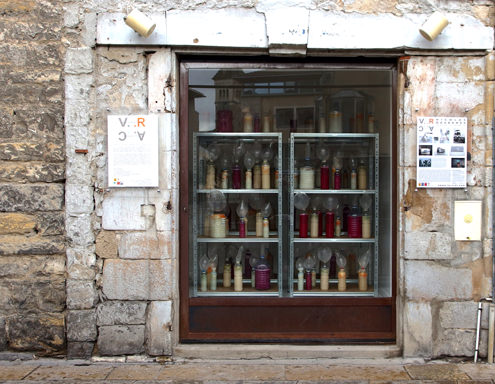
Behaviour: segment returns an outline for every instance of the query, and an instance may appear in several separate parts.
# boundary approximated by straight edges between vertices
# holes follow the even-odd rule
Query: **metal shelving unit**
[[[289,197],[290,215],[289,242],[290,246],[289,255],[289,296],[378,296],[378,238],[379,230],[378,226],[379,216],[379,137],[378,133],[292,133],[290,137],[289,174],[291,175],[289,183]],[[348,290],[340,292],[336,290],[337,279],[329,279],[330,287],[329,291],[309,290],[297,291],[294,287],[297,282],[295,278],[295,248],[296,244],[308,244],[309,246],[322,245],[368,245],[373,247],[372,258],[368,265],[368,281],[373,288],[366,291]],[[328,238],[324,237],[310,238],[298,238],[295,229],[295,217],[294,196],[298,193],[304,193],[310,195],[330,196],[328,195],[345,196],[370,195],[373,199],[373,238],[358,238],[338,237]],[[294,185],[295,164],[296,156],[295,145],[304,145],[308,142],[315,143],[323,141],[329,145],[337,145],[358,146],[366,149],[369,164],[368,171],[368,178],[371,182],[370,188],[365,190],[337,189],[296,189]],[[355,284],[358,280],[346,278],[346,283]]]
[[[232,297],[255,296],[282,296],[282,278],[283,272],[282,255],[282,180],[279,176],[277,188],[265,189],[217,189],[226,195],[227,199],[239,195],[259,194],[267,197],[275,196],[277,201],[276,214],[277,231],[271,231],[268,238],[258,237],[249,232],[247,238],[240,238],[237,233],[229,232],[226,237],[220,238],[205,237],[201,235],[200,226],[204,219],[203,214],[205,207],[201,205],[212,190],[199,185],[200,177],[199,173],[204,171],[200,166],[200,146],[204,147],[213,142],[226,146],[232,145],[237,142],[252,143],[256,141],[265,144],[276,144],[276,153],[278,157],[278,170],[282,171],[282,133],[253,133],[231,132],[227,133],[211,132],[194,132],[193,137],[193,179],[192,198],[193,202],[192,219],[193,224],[192,235],[192,285],[192,297]],[[241,245],[252,244],[257,246],[261,244],[276,244],[277,250],[277,256],[278,278],[269,280],[273,288],[265,291],[256,290],[250,286],[250,280],[243,280],[243,292],[235,292],[233,288],[229,289],[220,287],[215,291],[200,292],[198,288],[199,272],[198,264],[200,255],[200,247],[206,247],[210,244],[237,244]]]

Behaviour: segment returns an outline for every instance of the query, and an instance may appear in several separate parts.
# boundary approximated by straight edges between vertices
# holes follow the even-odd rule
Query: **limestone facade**
[[[445,2],[424,0],[350,1],[169,1],[127,2],[66,0],[43,6],[41,2],[0,2],[5,14],[0,20],[10,24],[26,13],[33,17],[32,24],[46,23],[50,28],[25,27],[24,40],[34,39],[38,47],[18,41],[18,49],[5,76],[0,159],[0,237],[0,289],[0,350],[43,350],[75,357],[99,355],[173,355],[178,342],[179,307],[178,282],[178,197],[180,193],[178,153],[178,53],[200,53],[302,57],[341,57],[350,55],[407,57],[398,77],[399,184],[397,286],[397,344],[403,356],[471,356],[474,351],[477,300],[492,295],[492,129],[495,62],[493,43],[495,4],[487,0]],[[153,113],[159,115],[160,188],[108,189],[106,129],[107,114]],[[466,116],[472,137],[467,190],[416,189],[416,116]],[[455,242],[453,218],[454,200],[481,200],[483,204],[482,242]],[[157,35],[141,41],[120,19],[134,5],[158,20]],[[448,14],[451,23],[437,40],[429,44],[416,29],[436,7]],[[486,322],[484,318],[481,353],[486,354]],[[1,49],[12,50],[6,42]],[[15,36],[3,35],[15,42]]]

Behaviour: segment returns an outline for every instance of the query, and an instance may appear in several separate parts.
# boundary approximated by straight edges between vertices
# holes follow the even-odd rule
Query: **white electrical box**
[[[455,236],[455,240],[462,241],[481,241],[481,228],[482,206],[481,201],[455,201],[455,217],[454,222]]]

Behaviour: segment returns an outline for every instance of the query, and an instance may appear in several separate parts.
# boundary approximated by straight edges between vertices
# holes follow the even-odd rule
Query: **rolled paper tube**
[[[344,270],[342,269],[340,269],[338,273],[338,291],[345,291],[346,289],[346,274]]]
[[[329,178],[330,170],[328,166],[322,166],[320,169],[320,183],[321,189],[329,189]]]
[[[252,181],[252,171],[250,170],[246,170],[245,175],[245,188],[247,189],[251,189],[253,188]]]
[[[333,238],[334,236],[334,225],[335,217],[333,212],[327,212],[325,215],[326,236],[328,238]]]
[[[231,266],[230,264],[226,264],[224,265],[223,278],[223,287],[227,287],[225,288],[231,287]]]
[[[239,237],[242,238],[246,238],[246,219],[244,218],[240,218],[239,223]]]
[[[299,217],[299,237],[302,238],[307,238],[308,236],[308,214],[304,213],[301,213]]]
[[[241,170],[239,166],[234,166],[232,170],[232,188],[235,189],[241,189]]]
[[[362,237],[365,238],[370,238],[371,236],[371,216],[367,215],[363,215],[362,218]]]
[[[367,274],[365,270],[363,269],[361,269],[358,274],[358,286],[360,291],[367,291]]]
[[[321,211],[318,211],[318,237],[322,237],[323,233],[323,215]]]
[[[143,13],[136,9],[132,10],[125,18],[125,23],[142,36],[148,38],[156,27],[156,23],[155,23],[147,16]]]
[[[327,268],[322,268],[320,274],[320,288],[323,292],[324,291],[328,290],[329,286],[329,269]]]
[[[312,288],[312,275],[311,271],[306,271],[305,274],[305,290],[311,290]]]
[[[262,180],[262,189],[270,189],[271,185],[270,180],[270,165],[268,164],[263,164],[261,168]]]
[[[319,220],[318,213],[313,213],[311,214],[310,223],[310,237],[313,238],[317,238],[318,236],[318,222]]]
[[[360,216],[351,215],[347,216],[347,226],[348,234],[349,238],[362,238],[362,217]]]

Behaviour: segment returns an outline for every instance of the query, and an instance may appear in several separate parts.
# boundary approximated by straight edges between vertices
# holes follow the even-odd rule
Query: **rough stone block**
[[[63,212],[59,211],[60,212],[55,211],[53,212],[40,212],[36,213],[37,223],[36,227],[36,231],[42,236],[48,236],[61,235],[65,234],[65,217]]]
[[[475,330],[445,329],[446,330],[439,331],[433,341],[433,357],[448,356],[472,356],[474,355],[476,332]],[[487,352],[487,331],[482,331],[480,334],[480,357],[485,357]]]
[[[93,72],[93,49],[86,47],[81,48],[71,48],[67,49],[66,55],[65,66],[65,72],[71,74],[85,74]]]
[[[93,75],[65,75],[65,94],[67,102],[87,102],[90,96],[90,93],[94,82]]]
[[[167,30],[167,45],[182,45],[236,47],[266,48],[268,44],[266,35],[265,18],[263,14],[259,13],[254,9],[232,8],[227,9],[218,9],[174,10],[168,11],[166,16]],[[205,26],[203,20],[210,21]]]
[[[13,234],[25,234],[30,232],[34,230],[36,226],[36,219],[33,215],[29,215],[21,213],[12,213],[0,213],[0,235]]]
[[[82,215],[74,216],[66,215],[66,223],[67,237],[71,246],[90,246],[94,244],[95,238],[93,229],[92,224],[91,215],[87,214],[80,214]]]
[[[482,82],[476,83],[472,82],[462,83],[436,83],[434,98],[432,104],[437,106],[436,113],[439,116],[462,116],[465,114],[465,110],[471,110],[484,103],[484,85]]]
[[[62,277],[65,273],[65,259],[63,255],[55,255],[51,256],[6,256],[0,258],[0,278],[16,278],[25,279],[27,283],[34,281],[35,278],[57,277],[55,276]]]
[[[92,341],[96,340],[97,336],[96,317],[96,312],[94,308],[90,310],[68,311],[67,316],[67,337],[68,341],[76,341],[83,342]]]
[[[30,161],[41,160],[51,162],[64,161],[65,157],[65,151],[64,147],[53,143],[41,141],[39,139],[35,142],[31,143],[26,142],[6,143],[0,143],[0,160]]]
[[[118,255],[117,234],[113,231],[107,231],[103,230],[99,232],[96,238],[96,253],[99,257],[104,258],[116,258]]]
[[[40,313],[32,314],[27,314],[23,313],[13,315],[6,318],[7,328],[7,336],[10,349],[18,351],[41,351],[45,354],[48,354],[62,351],[65,347],[65,322],[64,315],[59,313],[45,314]]]
[[[127,260],[107,259],[104,264],[103,273],[103,292],[109,300],[169,300],[172,294],[174,273],[171,260]]]
[[[68,184],[67,182],[65,197],[66,209],[69,214],[88,214],[92,212],[94,208],[93,187],[77,184]]]
[[[78,280],[94,280],[96,273],[96,257],[95,253],[90,250],[83,248],[69,248],[66,253],[67,257],[67,270],[69,279]]]
[[[5,184],[0,186],[0,211],[7,212],[16,212],[51,211],[62,210],[64,199],[64,184],[31,185]]]
[[[82,359],[86,360],[91,359],[94,347],[94,342],[84,342],[68,341],[67,346],[67,359]]]
[[[147,302],[111,301],[107,301],[97,306],[97,323],[99,326],[118,325],[134,325],[145,324],[145,317],[147,305]]]
[[[2,242],[0,242],[0,255],[43,255],[60,254],[65,252],[65,247],[64,240],[61,236],[47,237],[36,236],[30,237],[23,235],[7,235],[2,238]]]
[[[0,182],[28,182],[32,183],[45,182],[62,182],[65,178],[65,167],[63,163],[4,163],[0,169]]]
[[[6,349],[7,347],[7,338],[5,324],[6,326],[5,319],[2,317],[0,317],[0,351],[2,351]]]
[[[432,353],[432,317],[431,308],[429,303],[413,302],[406,302],[404,309],[404,356],[420,356],[429,357]]]
[[[146,230],[144,217],[141,216],[141,206],[144,202],[143,198],[142,191],[126,190],[112,190],[105,198],[102,205],[103,210],[102,221],[102,228],[109,230]]]
[[[98,301],[98,298],[94,283],[93,281],[76,280],[69,279],[67,282],[67,309],[89,309],[94,307]]]
[[[104,356],[107,355],[119,355],[138,354],[144,352],[144,343],[145,325],[140,325],[122,326],[103,326],[99,327],[99,332],[97,344],[99,353]]]
[[[154,301],[150,303],[146,325],[146,332],[147,338],[146,349],[148,354],[153,356],[162,355],[172,355],[172,334],[171,330],[172,322],[172,301]]]
[[[454,82],[464,83],[474,81],[481,81],[485,80],[485,57],[455,57],[449,56],[447,57],[440,57],[436,60],[438,64],[436,77],[439,82]]]
[[[67,160],[66,169],[66,177],[71,183],[78,184],[87,185],[91,185],[91,181],[93,176],[92,171],[91,165],[86,156],[79,156],[75,157],[69,156]]]
[[[406,259],[417,259],[432,260],[451,259],[453,256],[451,248],[452,236],[451,234],[436,232],[406,232],[405,236],[404,255]]]
[[[470,301],[468,302],[446,302],[441,305],[439,314],[440,324],[442,328],[452,328],[475,329],[477,325],[477,321],[478,303]],[[488,311],[489,305],[485,302],[482,306],[482,321],[481,326],[485,329],[488,325]]]
[[[472,274],[471,270],[463,268],[451,268],[439,265],[433,262],[427,261],[406,261],[404,271],[406,296],[411,299],[416,300],[471,300],[473,290],[472,279]]]
[[[65,293],[65,282],[64,278],[59,276],[54,278],[39,278],[31,277],[31,281],[27,281],[20,279],[4,279],[0,280],[0,310],[9,313],[21,311],[29,312],[33,311],[46,312],[60,312],[64,310],[66,298]]]
[[[118,248],[119,257],[123,259],[161,259],[170,258],[172,255],[172,240],[170,237],[170,233],[156,232],[135,232],[133,233],[126,233],[121,236]]]

